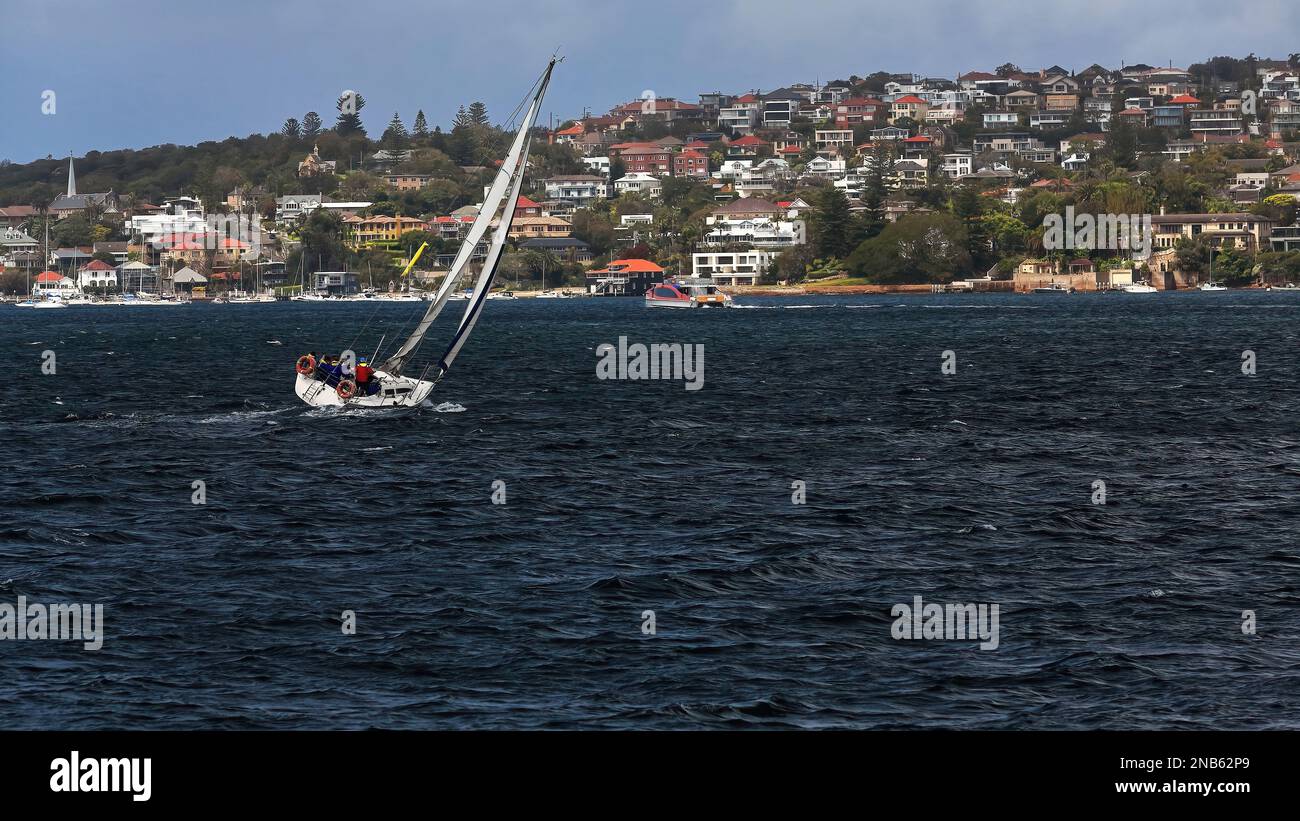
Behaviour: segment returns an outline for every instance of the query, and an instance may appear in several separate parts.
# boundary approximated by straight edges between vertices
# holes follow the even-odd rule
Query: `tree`
[[[343,241],[343,225],[340,217],[335,213],[322,209],[318,209],[309,216],[299,232],[301,247],[300,254],[305,256],[307,262],[317,270],[347,270],[350,259],[349,252]],[[297,260],[292,260],[291,268],[296,267]]]
[[[576,211],[572,218],[572,236],[585,242],[590,246],[594,255],[601,256],[613,248],[615,240],[614,226],[606,214],[584,208]]]
[[[957,274],[970,272],[972,259],[966,249],[965,229],[960,221],[951,215],[942,213],[909,214],[889,225],[878,237],[864,241],[845,261],[845,269],[852,275],[865,277],[876,283],[918,283],[951,281]]]
[[[67,247],[90,246],[94,241],[94,222],[83,214],[74,214],[53,224],[51,236],[53,242],[59,247]]]
[[[322,125],[322,121],[319,115],[313,111],[309,111],[304,116],[302,123],[302,136],[307,139],[314,139],[321,131]]]
[[[1000,77],[1005,78],[1009,77],[1013,74],[1021,73],[1021,69],[1018,65],[1008,62],[995,69],[995,73]]]
[[[360,117],[360,112],[366,104],[365,98],[359,93],[352,92],[340,96],[336,102],[336,107],[339,113],[336,122],[334,130],[341,136],[347,137],[356,135],[364,137],[366,132]]]
[[[456,115],[453,119],[453,132],[457,128],[473,125],[473,121],[463,105],[461,104]]]
[[[885,203],[888,192],[887,175],[893,164],[893,151],[881,142],[874,146],[865,161],[867,177],[861,197],[865,210],[862,216],[861,233],[864,240],[877,236],[885,228]]]
[[[1294,223],[1297,212],[1297,203],[1296,198],[1289,194],[1273,194],[1263,199],[1261,203],[1255,204],[1250,208],[1251,212],[1262,215],[1274,220],[1278,226],[1288,226]]]
[[[991,258],[992,243],[987,232],[987,226],[982,219],[984,211],[983,198],[975,186],[970,184],[963,184],[953,199],[953,213],[962,223],[964,229],[962,233],[965,243],[965,249],[970,262],[980,269],[993,262]]]
[[[809,225],[816,256],[843,259],[853,250],[852,235],[854,224],[848,201],[843,191],[834,187],[826,187],[814,197],[814,207],[809,219]]]
[[[285,122],[280,132],[287,138],[294,140],[299,140],[302,136],[302,130],[299,121],[295,118],[289,117]]]
[[[469,106],[468,115],[471,122],[476,125],[483,126],[489,125],[488,113],[485,104],[479,101],[475,101]]]
[[[1123,121],[1123,118],[1115,118],[1122,121],[1112,125],[1104,150],[1098,153],[1119,167],[1130,169],[1136,168],[1137,161],[1138,136],[1134,127]]]
[[[414,121],[412,134],[418,140],[422,142],[428,139],[430,133],[427,125],[427,121],[424,113],[422,109],[417,111],[416,117]]]
[[[409,142],[409,135],[398,113],[395,112],[382,136],[380,143],[383,148],[396,151],[405,149]]]

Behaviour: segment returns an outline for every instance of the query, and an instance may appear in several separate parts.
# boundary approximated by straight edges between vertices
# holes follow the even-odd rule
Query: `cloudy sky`
[[[0,158],[21,162],[51,154],[200,141],[277,130],[286,118],[314,110],[332,124],[338,93],[355,88],[368,99],[362,118],[377,137],[396,109],[409,126],[419,108],[432,124],[448,125],[458,106],[481,98],[495,115],[507,115],[557,48],[566,57],[553,82],[544,114],[563,119],[638,98],[644,89],[693,101],[704,91],[739,92],[889,70],[948,76],[1012,61],[1028,71],[1056,63],[1077,71],[1096,61],[1110,67],[1140,62],[1182,67],[1215,55],[1282,57],[1300,48],[1300,4],[1292,0],[1032,0],[853,2],[849,0],[486,0],[390,0],[370,4],[329,0],[134,0],[125,4],[101,0],[3,1],[3,56],[0,60]],[[42,93],[53,90],[56,114],[42,115]]]

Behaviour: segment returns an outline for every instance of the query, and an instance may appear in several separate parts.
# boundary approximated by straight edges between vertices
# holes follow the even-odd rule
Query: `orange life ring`
[[[352,379],[346,378],[339,382],[336,388],[336,391],[339,397],[345,400],[352,398],[356,393],[357,389],[357,385]]]
[[[309,376],[313,374],[316,368],[316,361],[311,355],[303,355],[297,360],[296,369],[298,373],[305,376]]]

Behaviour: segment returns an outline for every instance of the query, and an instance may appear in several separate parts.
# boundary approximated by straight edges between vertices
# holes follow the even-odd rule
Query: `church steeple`
[[[70,154],[69,159],[68,179],[67,188],[67,196],[70,197],[76,195],[76,184],[72,157]]]

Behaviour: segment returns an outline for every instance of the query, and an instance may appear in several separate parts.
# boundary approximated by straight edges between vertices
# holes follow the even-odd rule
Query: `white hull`
[[[1214,283],[1204,283],[1199,286],[1199,290],[1204,291],[1222,291],[1229,290],[1225,287]]]
[[[318,379],[298,374],[295,385],[295,392],[307,404],[317,407],[356,407],[360,408],[413,407],[420,405],[428,398],[434,387],[433,382],[417,380],[409,377],[396,377],[377,371],[374,376],[382,388],[374,395],[357,395],[348,400],[342,399],[335,388]]]
[[[1153,286],[1140,284],[1135,284],[1122,287],[1123,293],[1138,294],[1156,293],[1157,289]]]

